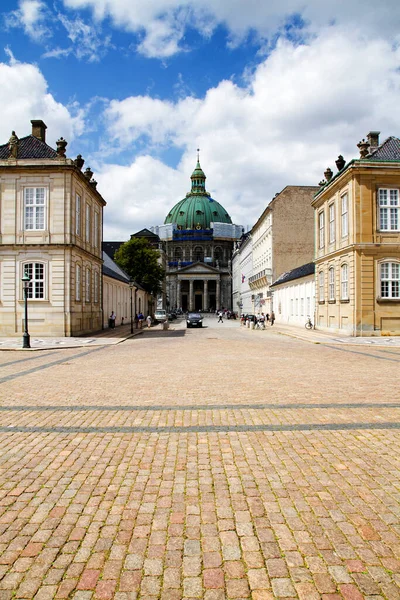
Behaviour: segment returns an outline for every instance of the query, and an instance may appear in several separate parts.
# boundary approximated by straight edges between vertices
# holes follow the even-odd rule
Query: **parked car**
[[[176,319],[177,317],[175,313],[173,312],[169,312],[171,313],[167,313],[167,319],[171,321]]]
[[[203,319],[202,315],[199,313],[188,313],[186,318],[187,322],[187,328],[192,327],[202,327],[202,323]]]
[[[156,321],[163,322],[167,320],[167,314],[166,310],[161,309],[157,309],[155,312],[155,317]]]

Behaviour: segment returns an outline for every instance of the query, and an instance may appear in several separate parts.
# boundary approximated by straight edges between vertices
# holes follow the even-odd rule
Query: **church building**
[[[228,212],[206,190],[206,177],[200,165],[199,156],[196,167],[191,176],[191,190],[169,212],[163,225],[154,228],[165,245],[166,257],[166,277],[167,307],[172,308],[181,308],[185,311],[212,310],[220,308],[232,309],[232,284],[231,261],[234,242],[242,235],[242,227],[233,224]]]

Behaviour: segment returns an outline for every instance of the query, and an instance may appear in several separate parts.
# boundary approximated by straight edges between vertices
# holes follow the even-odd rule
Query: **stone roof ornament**
[[[66,155],[66,147],[68,143],[63,137],[60,137],[60,139],[56,141],[57,149],[57,154],[61,157],[65,157]]]
[[[13,158],[17,158],[18,153],[18,149],[19,139],[16,134],[13,130],[11,136],[9,139],[8,146],[9,146],[10,154]]]
[[[81,170],[85,162],[84,158],[83,160],[81,153],[80,155],[79,153],[74,161],[75,166],[79,169]]]
[[[319,183],[318,185],[321,186],[323,186],[327,183],[326,180],[322,179]]]
[[[357,145],[358,149],[359,147],[360,154],[360,158],[362,159],[367,157],[369,153],[369,146],[370,146],[369,142],[364,139],[362,139]]]
[[[93,171],[89,168],[91,167],[87,167],[85,171],[84,170],[84,175],[88,180],[90,183],[90,179],[91,181],[93,175]]]
[[[95,179],[91,179],[90,183],[95,190],[97,187],[97,181]]]
[[[346,163],[342,155],[339,155],[337,161],[336,159],[335,163],[337,167],[338,171],[341,171],[344,167]]]
[[[333,176],[333,174],[332,170],[328,167],[324,172],[324,175],[327,182],[329,183]]]

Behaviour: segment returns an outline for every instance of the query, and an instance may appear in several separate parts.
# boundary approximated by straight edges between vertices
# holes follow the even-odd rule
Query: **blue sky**
[[[48,140],[51,145],[62,135],[69,141],[67,153],[71,158],[80,152],[94,171],[105,200],[105,239],[124,239],[143,227],[162,223],[170,208],[188,191],[198,145],[201,149],[201,162],[207,176],[207,187],[238,224],[252,225],[277,191],[290,184],[316,185],[328,165],[332,168],[339,152],[349,159],[357,156],[356,143],[371,130],[381,130],[381,138],[400,134],[397,115],[400,96],[400,9],[397,0],[337,0],[283,1],[254,0],[104,0],[8,0],[2,4],[0,19],[0,99],[3,109],[0,133],[4,144],[14,128],[20,137],[30,133],[30,119],[42,118],[48,126]]]

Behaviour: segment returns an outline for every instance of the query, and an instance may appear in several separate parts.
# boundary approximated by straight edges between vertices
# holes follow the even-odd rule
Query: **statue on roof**
[[[12,157],[17,158],[18,151],[18,147],[19,139],[16,134],[13,130],[12,133],[8,143],[10,154]]]

